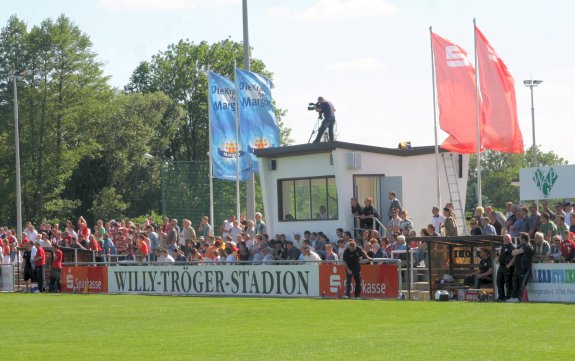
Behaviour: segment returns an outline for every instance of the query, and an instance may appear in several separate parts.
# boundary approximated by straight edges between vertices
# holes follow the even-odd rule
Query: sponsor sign
[[[541,263],[532,265],[532,274],[530,282],[527,286],[529,301],[550,302],[558,302],[575,303],[575,264],[570,263],[560,264],[549,264]]]
[[[572,185],[575,180],[575,165],[562,165],[558,166],[530,168],[525,168],[520,170],[520,199],[525,200],[552,199],[567,198],[571,198],[575,197],[575,189]]]
[[[72,267],[63,265],[61,275],[61,292],[88,293],[108,293],[108,267],[102,266],[76,266]]]
[[[12,265],[1,265],[0,268],[0,291],[11,292],[15,291],[14,286],[14,269]]]
[[[318,266],[313,263],[303,265],[209,265],[155,266],[117,266],[108,268],[108,289],[110,293],[170,294],[189,295],[207,295],[285,297],[319,297],[319,281]]]
[[[360,297],[365,298],[396,298],[398,295],[398,276],[397,265],[393,264],[378,264],[372,265],[366,264],[361,266],[362,284],[362,292]],[[321,264],[319,267],[320,281],[320,295],[328,297],[341,297],[345,295],[346,285],[346,274],[345,266],[341,264]],[[353,294],[355,289],[355,283],[352,282],[351,294]]]

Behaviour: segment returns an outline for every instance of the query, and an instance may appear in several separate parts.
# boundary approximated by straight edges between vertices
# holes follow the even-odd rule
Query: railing
[[[170,266],[177,266],[188,265],[192,266],[196,265],[200,266],[211,265],[283,265],[314,264],[344,264],[344,260],[326,260],[316,261],[294,260],[281,260],[259,261],[237,261],[229,262],[224,260],[222,261],[207,261],[203,260],[195,261],[180,261],[170,262],[148,261],[126,260],[120,260],[122,261],[110,262],[106,261],[102,262],[64,262],[62,266],[121,266],[125,265],[136,266],[140,265],[143,266],[153,265]],[[373,258],[370,260],[363,260],[359,262],[362,264],[395,264],[401,261],[393,258]]]
[[[377,230],[379,233],[381,237],[386,237],[388,232],[387,229],[381,222],[377,217],[376,217],[354,216],[353,215],[354,221],[354,231],[362,230],[366,229],[361,227],[361,220],[368,218],[372,218],[373,223],[371,229],[373,230]]]

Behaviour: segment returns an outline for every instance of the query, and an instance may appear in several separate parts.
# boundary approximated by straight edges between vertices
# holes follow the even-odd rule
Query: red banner
[[[361,266],[362,286],[361,298],[397,298],[398,294],[398,274],[397,265],[391,264],[380,264],[370,265],[366,264]],[[345,295],[346,284],[345,265],[327,264],[320,264],[320,295],[339,298]],[[353,280],[352,281],[351,295],[353,294],[355,287]]]
[[[441,129],[450,135],[443,143],[441,147],[448,150],[464,154],[477,152],[476,113],[476,97],[475,70],[468,58],[466,51],[454,43],[432,32],[432,44],[436,74],[437,97],[439,108],[439,121]]]
[[[477,52],[479,63],[480,85],[483,102],[482,145],[485,149],[489,149],[507,153],[523,153],[523,139],[518,122],[514,81],[507,67],[480,30],[476,26]]]
[[[80,293],[108,293],[108,267],[102,266],[79,266],[73,267],[63,266],[61,276],[61,292]]]

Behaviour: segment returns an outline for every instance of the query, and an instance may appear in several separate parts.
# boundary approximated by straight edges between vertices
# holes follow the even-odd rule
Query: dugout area
[[[486,249],[490,251],[492,267],[494,271],[493,279],[495,279],[496,250],[503,244],[503,236],[462,236],[460,237],[411,237],[406,239],[407,243],[423,242],[427,243],[428,255],[424,267],[414,267],[411,261],[407,263],[402,276],[407,278],[408,282],[406,282],[408,299],[433,300],[437,290],[447,290],[456,300],[460,292],[471,288],[463,283],[466,275],[478,269],[480,258],[478,254],[479,249]],[[481,285],[482,290],[492,297],[495,285]]]

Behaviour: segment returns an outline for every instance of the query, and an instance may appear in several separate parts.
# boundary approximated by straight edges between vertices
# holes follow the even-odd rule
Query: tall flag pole
[[[476,139],[477,153],[476,151],[477,158],[476,162],[477,182],[477,203],[480,208],[482,205],[481,168],[481,130],[479,113],[480,107],[479,80],[478,67],[477,44],[477,37],[474,30],[475,62],[475,72],[476,102],[476,112],[475,116],[476,124]],[[476,24],[476,18],[473,19],[474,28],[475,30]]]
[[[248,20],[248,9],[247,0],[242,0],[242,9],[243,31],[243,39],[244,61],[244,70],[250,71],[249,43]],[[251,174],[248,179],[246,183],[247,211],[247,215],[248,219],[255,216],[255,202],[255,181],[254,174]],[[240,216],[238,213],[238,217]]]
[[[237,68],[235,60],[234,63],[234,68],[235,90],[235,124],[236,132],[235,143],[237,148],[236,165],[236,216],[239,221],[240,217],[241,205],[240,194],[240,149],[243,149],[245,147],[240,147],[239,136],[239,106],[238,93],[237,72]],[[254,178],[251,174],[249,178]]]
[[[436,94],[436,89],[435,68],[433,50],[433,37],[432,28],[430,25],[429,29],[430,35],[431,58],[432,78],[433,100],[434,131],[435,149],[436,176],[437,205],[437,207],[441,207],[440,179],[439,162],[439,147],[438,142],[437,119]]]
[[[209,197],[210,209],[209,207],[210,221],[209,219],[211,229],[213,230],[215,225],[214,220],[214,200],[213,191],[214,193],[213,184],[213,158],[212,153],[213,149],[212,130],[212,116],[213,118],[212,109],[210,79],[210,70],[208,66],[208,121],[209,143],[209,154],[208,152],[209,160]]]

